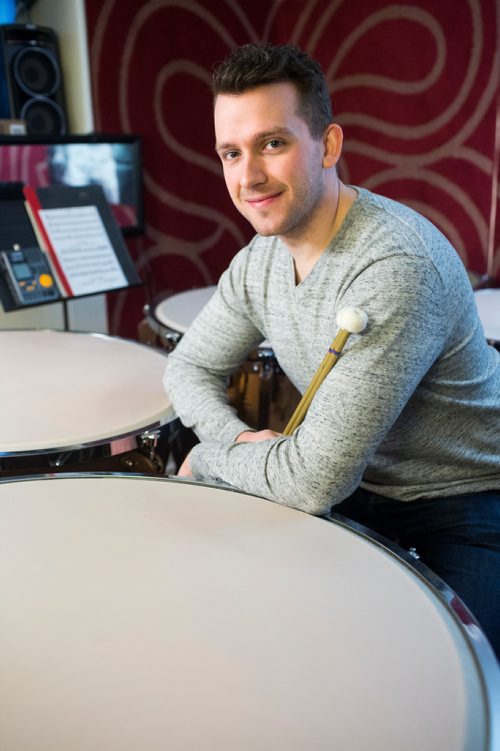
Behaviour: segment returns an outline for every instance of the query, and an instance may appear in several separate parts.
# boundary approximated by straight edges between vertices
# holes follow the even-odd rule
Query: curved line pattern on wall
[[[135,336],[144,301],[184,289],[215,283],[237,250],[251,238],[252,230],[231,204],[213,148],[212,103],[209,88],[212,66],[236,45],[248,42],[297,43],[318,59],[327,75],[336,117],[345,132],[344,149],[339,169],[343,179],[375,190],[418,209],[448,235],[469,270],[485,274],[489,238],[492,234],[492,191],[496,99],[500,83],[499,0],[415,0],[405,4],[375,0],[352,3],[343,0],[150,0],[86,0],[96,124],[103,131],[141,133],[143,140],[147,228],[144,237],[129,241],[130,250],[147,285],[142,292],[121,292],[110,296],[110,330],[115,333]],[[499,271],[499,231],[494,229],[495,269]]]

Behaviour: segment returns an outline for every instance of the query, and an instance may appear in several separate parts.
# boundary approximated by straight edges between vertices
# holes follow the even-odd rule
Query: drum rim
[[[500,736],[500,670],[499,665],[486,637],[474,616],[454,591],[430,569],[409,553],[391,541],[361,524],[332,512],[320,517],[316,517],[319,521],[338,526],[366,540],[390,556],[407,569],[431,591],[459,628],[473,663],[478,680],[481,687],[484,719],[485,749],[493,751],[495,743]],[[7,483],[45,480],[98,479],[117,478],[131,480],[143,480],[175,484],[184,484],[221,490],[225,490],[267,501],[263,496],[252,494],[222,483],[210,483],[167,475],[162,476],[131,472],[91,471],[93,472],[67,472],[56,474],[49,473],[0,477],[0,486]],[[469,625],[476,627],[474,637],[470,634]]]
[[[489,295],[492,294],[500,297],[500,287],[486,287],[484,288],[475,289],[474,291],[474,295],[477,296]]]
[[[217,288],[217,284],[211,284],[200,287],[195,287],[168,294],[158,294],[149,302],[144,305],[143,312],[155,333],[159,335],[164,335],[171,333],[179,335],[183,335],[186,330],[176,329],[167,325],[158,319],[156,311],[160,304],[175,297],[202,290],[212,289],[212,296]]]
[[[494,742],[500,738],[500,665],[477,619],[453,589],[431,569],[411,554],[383,536],[361,524],[334,512],[330,512],[323,518],[349,530],[379,547],[403,564],[419,579],[431,589],[453,619],[459,626],[473,661],[482,690],[485,716],[485,749],[495,749]],[[474,638],[470,632],[471,625],[475,630]]]
[[[140,445],[139,439],[145,435],[176,421],[177,417],[171,404],[169,411],[160,418],[130,431],[94,440],[44,448],[15,451],[0,451],[0,468],[2,459],[12,460],[40,456],[49,457],[54,454],[68,453],[101,447],[105,456],[114,453],[111,449],[126,439],[131,439],[129,448],[122,448],[118,453],[122,453],[127,450],[133,450]],[[4,333],[51,333],[66,335],[87,336],[112,341],[118,341],[137,346],[149,352],[154,352],[166,360],[167,356],[164,352],[134,339],[97,332],[59,330],[46,327],[38,329],[34,328],[10,329],[0,329],[0,336]]]
[[[484,316],[485,311],[482,306],[487,306],[486,299],[489,298],[498,298],[497,302],[500,302],[500,288],[494,287],[487,287],[474,290],[474,296],[478,310],[479,316],[485,337],[489,345],[494,347],[496,349],[500,349],[500,337],[494,323],[492,323],[490,319],[486,320]]]
[[[74,330],[56,329],[45,326],[41,328],[32,327],[26,328],[4,328],[0,329],[0,336],[5,333],[10,334],[22,334],[26,333],[39,334],[46,333],[50,334],[84,336],[113,341],[118,341],[133,345],[150,352],[152,351],[161,354],[164,358],[168,357],[162,351],[152,347],[148,344],[132,338],[100,332],[80,330]]]
[[[136,429],[125,433],[96,440],[77,444],[66,445],[58,447],[51,447],[43,449],[36,449],[16,451],[0,451],[0,468],[2,459],[30,458],[28,457],[43,456],[48,457],[54,454],[68,453],[101,447],[105,456],[122,454],[126,451],[133,450],[141,446],[140,439],[178,420],[176,415],[173,413],[163,420],[159,420]],[[127,439],[130,439],[128,447],[120,447],[120,451],[114,452],[110,450]]]
[[[203,289],[213,288],[215,294],[218,285],[208,285],[205,287],[188,289],[181,292],[170,295],[157,295],[151,301],[143,306],[143,314],[146,318],[148,324],[154,333],[158,336],[176,343],[183,337],[187,329],[180,330],[167,325],[159,319],[156,312],[160,304],[168,299],[188,292],[192,292]],[[275,357],[274,351],[270,342],[264,335],[256,348],[258,359],[273,358]]]

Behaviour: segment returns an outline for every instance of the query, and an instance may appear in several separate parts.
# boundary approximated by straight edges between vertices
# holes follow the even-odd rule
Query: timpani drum
[[[169,351],[173,350],[195,318],[214,294],[217,286],[213,285],[207,287],[189,290],[156,300],[151,306],[146,306],[145,311],[149,324],[159,337],[159,343]]]
[[[227,489],[155,476],[88,475],[16,478],[0,481],[0,706],[0,747],[9,751],[124,751],[176,749],[187,751],[301,751],[305,749],[355,751],[492,751],[498,747],[499,670],[488,644],[472,617],[463,620],[422,572],[378,542],[346,526]]]
[[[0,370],[0,473],[73,469],[78,465],[83,469],[95,468],[92,462],[98,461],[98,469],[145,471],[162,471],[160,456],[156,449],[175,423],[173,409],[163,389],[162,380],[166,362],[164,353],[134,342],[99,334],[73,333],[47,330],[25,331],[0,331],[0,348],[4,365]]]
[[[230,402],[243,420],[256,429],[269,428],[279,431],[283,429],[299,400],[300,396],[281,370],[269,342],[265,339],[257,349],[250,353],[247,359],[230,379],[228,385],[228,391]],[[174,349],[193,321],[215,292],[217,286],[213,285],[204,288],[194,289],[158,299],[144,308],[147,319],[146,342],[150,331],[154,332],[154,342],[149,336],[149,343],[157,344],[170,352]]]
[[[500,289],[492,289],[488,288],[474,291],[474,295],[480,318],[486,338],[490,344],[500,350]]]

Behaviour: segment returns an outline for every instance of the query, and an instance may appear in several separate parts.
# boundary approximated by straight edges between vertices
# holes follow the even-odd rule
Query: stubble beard
[[[266,218],[253,220],[249,214],[238,207],[243,216],[249,221],[256,233],[263,237],[278,236],[282,238],[297,239],[306,234],[309,227],[313,222],[324,195],[324,187],[319,170],[318,173],[310,176],[306,183],[299,185],[295,192],[295,197],[294,201],[281,221],[273,223],[273,209],[268,210],[270,221],[266,221]]]

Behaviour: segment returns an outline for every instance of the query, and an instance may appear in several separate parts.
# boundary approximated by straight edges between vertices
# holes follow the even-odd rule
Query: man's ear
[[[343,138],[343,133],[341,128],[338,124],[332,123],[327,128],[323,137],[324,146],[323,167],[328,168],[334,167],[339,160],[342,148]]]

